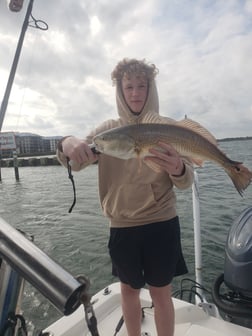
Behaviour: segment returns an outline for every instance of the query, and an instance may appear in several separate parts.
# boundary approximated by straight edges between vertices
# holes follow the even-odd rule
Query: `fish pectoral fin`
[[[140,157],[140,156],[137,157],[138,163],[138,171],[137,169],[138,174],[141,172],[142,168],[142,161]]]
[[[144,160],[144,163],[155,172],[158,173],[160,173],[162,171],[161,167],[157,164],[150,160]]]
[[[196,158],[190,158],[190,161],[197,166],[202,167],[203,167],[204,161],[200,159]]]

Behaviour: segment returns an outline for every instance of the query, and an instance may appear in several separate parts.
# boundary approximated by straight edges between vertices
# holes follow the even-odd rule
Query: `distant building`
[[[62,137],[60,136],[55,136],[53,137],[44,137],[44,141],[45,143],[47,142],[48,147],[50,151],[56,152],[57,146],[57,145],[59,141]]]
[[[35,134],[31,133],[27,133],[15,132],[16,143],[17,147],[17,151],[18,155],[22,156],[50,154],[55,154],[56,152],[57,145],[59,141],[62,137],[60,136],[45,137]],[[1,156],[4,157],[11,157],[12,155],[12,151],[6,150],[7,151],[2,151]]]
[[[35,134],[29,133],[16,133],[15,135],[16,137],[17,151],[19,154],[23,154],[40,153],[44,152],[43,143],[43,138],[40,136]]]

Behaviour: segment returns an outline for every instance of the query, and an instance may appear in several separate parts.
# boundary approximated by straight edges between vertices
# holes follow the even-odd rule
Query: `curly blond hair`
[[[141,77],[145,77],[148,81],[153,80],[158,73],[158,68],[153,64],[149,64],[144,60],[146,59],[141,60],[124,58],[123,60],[118,63],[113,71],[112,70],[111,77],[112,81],[115,86],[117,82],[121,82],[121,80],[125,75],[129,78],[132,74],[137,75]]]

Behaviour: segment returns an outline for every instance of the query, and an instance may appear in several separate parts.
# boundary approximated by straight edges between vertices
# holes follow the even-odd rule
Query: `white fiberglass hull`
[[[223,320],[210,316],[200,307],[178,299],[173,299],[175,310],[175,332],[174,336],[252,336],[252,330],[238,326]],[[115,335],[115,329],[122,315],[120,300],[120,287],[119,282],[109,285],[108,289],[100,291],[92,299],[94,309],[98,324],[99,336],[111,336]],[[51,332],[55,336],[86,336],[90,335],[84,316],[84,310],[82,305],[76,312],[69,316],[63,317],[47,328],[45,331]],[[142,335],[151,336],[157,336],[155,328],[153,307],[144,309],[145,316],[142,323]],[[141,301],[142,307],[151,307],[151,301],[148,290],[144,289],[141,292]],[[116,336],[128,336],[124,324]]]

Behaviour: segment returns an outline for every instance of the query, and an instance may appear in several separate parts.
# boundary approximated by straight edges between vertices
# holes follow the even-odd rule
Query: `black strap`
[[[71,213],[76,203],[76,191],[74,179],[72,173],[71,164],[70,166],[69,160],[70,162],[69,158],[67,158],[67,162],[68,176],[71,181],[73,188],[74,197],[73,202],[68,212]]]
[[[21,314],[16,314],[13,312],[9,312],[8,315],[8,317],[3,329],[0,332],[0,336],[3,336],[7,334],[9,335],[9,331],[12,333],[10,334],[14,334],[18,319],[21,323],[21,327],[19,329],[19,335],[21,331],[21,335],[23,336],[27,336],[26,322],[24,318]]]

